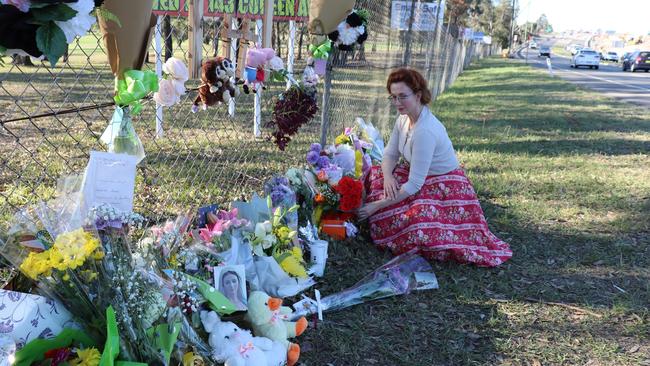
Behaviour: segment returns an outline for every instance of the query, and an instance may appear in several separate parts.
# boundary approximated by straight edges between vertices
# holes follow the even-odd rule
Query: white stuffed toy
[[[287,349],[282,343],[273,341],[267,338],[261,337],[253,337],[249,331],[241,329],[235,324],[231,322],[222,322],[215,312],[202,311],[200,315],[205,330],[210,334],[209,339],[209,343],[212,350],[212,357],[217,362],[223,362],[225,366],[282,366],[286,364]]]

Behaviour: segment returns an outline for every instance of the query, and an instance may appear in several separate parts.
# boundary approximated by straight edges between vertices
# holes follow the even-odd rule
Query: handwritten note
[[[133,207],[137,157],[131,155],[110,153],[105,152],[91,151],[88,165],[84,177],[83,190],[84,208],[84,212],[88,212],[89,209],[104,204],[108,204],[118,210],[125,212],[131,212]]]

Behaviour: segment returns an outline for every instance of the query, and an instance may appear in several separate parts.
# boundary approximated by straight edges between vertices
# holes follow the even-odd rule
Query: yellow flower
[[[37,252],[31,252],[28,256],[23,262],[20,266],[21,271],[27,276],[35,280],[39,276],[45,273],[48,273],[51,269],[49,257],[47,252],[35,253]]]
[[[335,139],[335,145],[346,144],[350,144],[350,140],[349,136],[348,136],[343,133],[344,134],[338,135]]]
[[[70,278],[69,274],[67,273],[65,273],[63,277],[62,277],[64,281],[68,281]]]
[[[286,251],[282,253],[276,257],[276,261],[280,264],[281,267],[286,273],[295,277],[304,278],[309,277],[304,266],[302,263],[302,250],[298,247],[293,247],[290,251]]]
[[[89,348],[87,349],[81,349],[77,350],[77,355],[79,357],[73,360],[69,363],[74,366],[98,366],[101,358],[101,354],[99,352],[96,348]]]

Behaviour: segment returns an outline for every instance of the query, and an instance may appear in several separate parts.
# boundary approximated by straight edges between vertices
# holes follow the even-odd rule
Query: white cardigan
[[[417,193],[421,188],[427,176],[445,174],[458,168],[459,164],[451,141],[444,126],[425,105],[414,127],[409,130],[409,119],[407,115],[400,115],[397,119],[387,146],[384,152],[383,159],[394,166],[402,155],[410,165],[409,180],[403,185],[404,190],[410,195]]]

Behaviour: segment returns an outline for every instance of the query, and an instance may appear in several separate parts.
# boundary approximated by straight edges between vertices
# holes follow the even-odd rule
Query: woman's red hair
[[[386,85],[388,92],[391,93],[390,88],[393,83],[403,82],[415,93],[421,92],[420,102],[426,106],[432,99],[431,93],[428,88],[428,84],[425,78],[416,70],[409,68],[399,68],[392,71],[388,77]]]

